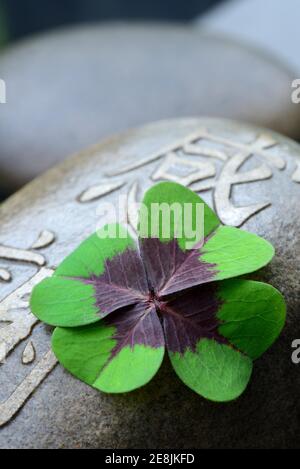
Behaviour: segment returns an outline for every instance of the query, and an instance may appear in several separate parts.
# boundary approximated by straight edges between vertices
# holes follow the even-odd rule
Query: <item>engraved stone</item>
[[[1,77],[7,81],[7,103],[0,106],[0,163],[1,185],[7,184],[10,189],[17,188],[70,153],[81,149],[100,140],[104,136],[154,120],[191,115],[214,115],[243,120],[275,130],[296,138],[300,137],[300,107],[290,102],[291,84],[296,75],[266,55],[226,39],[202,33],[194,27],[142,23],[136,25],[80,26],[41,35],[12,47],[1,53],[0,60]],[[82,196],[82,201],[95,196],[99,189]],[[212,149],[203,147],[204,153]]]
[[[33,344],[32,341],[29,341],[26,346],[23,352],[22,357],[22,363],[24,364],[28,364],[33,362],[35,358],[35,349]]]
[[[55,235],[52,232],[47,230],[43,230],[40,234],[38,238],[34,243],[32,246],[32,249],[42,249],[48,246],[53,243],[55,239]]]
[[[300,162],[297,162],[296,168],[292,176],[292,180],[296,182],[300,183]]]
[[[1,269],[11,273],[11,282],[0,281],[0,447],[25,448],[89,447],[94,448],[162,448],[299,447],[300,367],[292,363],[292,342],[300,337],[299,315],[300,307],[300,213],[299,204],[300,186],[296,179],[300,158],[300,146],[281,135],[256,127],[219,119],[182,119],[154,123],[114,137],[78,154],[34,181],[3,204],[0,209],[0,223]],[[279,339],[263,357],[257,360],[249,387],[237,401],[218,405],[205,400],[191,391],[179,381],[166,358],[162,367],[152,382],[137,391],[122,395],[109,395],[98,392],[73,377],[59,365],[50,348],[51,328],[38,322],[29,310],[28,301],[33,286],[43,278],[50,275],[65,256],[105,220],[98,220],[102,203],[110,202],[117,206],[119,197],[123,199],[121,219],[135,230],[136,216],[131,203],[140,201],[144,191],[153,184],[153,174],[157,180],[177,179],[197,191],[217,212],[223,222],[253,231],[271,241],[276,249],[276,256],[269,266],[254,277],[272,283],[284,294],[288,305],[287,323]],[[195,163],[187,169],[186,160]],[[170,166],[170,154],[176,164]],[[211,168],[204,176],[203,168]],[[187,172],[198,177],[187,177]]]

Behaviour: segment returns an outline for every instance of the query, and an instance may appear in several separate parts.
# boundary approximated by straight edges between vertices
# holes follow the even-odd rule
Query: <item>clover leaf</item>
[[[236,398],[244,391],[250,378],[253,360],[265,352],[278,336],[285,322],[285,304],[282,295],[270,285],[237,277],[254,271],[266,265],[273,258],[274,250],[270,243],[255,235],[239,229],[222,225],[214,212],[192,191],[176,183],[161,183],[154,186],[144,195],[143,206],[150,209],[140,211],[139,227],[143,226],[144,234],[137,246],[125,229],[118,224],[114,226],[116,234],[114,238],[104,236],[108,226],[86,240],[62,262],[52,277],[44,280],[34,288],[31,299],[32,312],[41,320],[56,327],[52,340],[53,351],[62,365],[78,378],[99,390],[111,393],[128,392],[145,384],[158,372],[166,349],[175,372],[186,385],[204,397],[216,401],[228,401]],[[186,248],[189,240],[184,232],[178,233],[178,218],[171,209],[166,235],[161,218],[154,220],[150,208],[154,203],[172,207],[174,203],[191,207],[190,218],[194,228],[195,238],[193,248]],[[204,241],[199,243],[196,220],[197,206],[200,202],[204,208]],[[157,229],[157,237],[151,236],[153,228]],[[179,221],[185,222],[183,209]]]

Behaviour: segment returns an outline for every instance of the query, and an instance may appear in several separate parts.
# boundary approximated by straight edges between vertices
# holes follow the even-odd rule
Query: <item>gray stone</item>
[[[267,53],[272,53],[285,63],[292,67],[299,74],[300,70],[299,49],[300,33],[299,26],[300,4],[298,0],[288,0],[284,1],[280,0],[231,0],[222,3],[197,20],[197,24],[201,27],[215,34],[224,34],[239,41],[243,40],[257,47],[265,49]]]
[[[0,272],[10,272],[11,281],[1,281],[0,301],[0,342],[5,338],[11,349],[10,355],[2,352],[0,373],[0,447],[19,448],[55,448],[59,447],[86,448],[182,448],[299,447],[300,381],[300,367],[291,362],[292,341],[300,337],[299,307],[300,243],[299,238],[300,146],[279,134],[230,121],[210,119],[184,119],[158,122],[114,137],[77,155],[38,178],[8,200],[0,207]],[[250,385],[242,396],[234,402],[223,404],[208,402],[185,387],[175,375],[167,359],[152,383],[138,390],[125,395],[105,395],[77,380],[56,363],[50,351],[51,328],[36,323],[28,308],[28,297],[34,282],[28,283],[29,279],[48,275],[68,253],[95,229],[98,223],[97,208],[101,202],[111,201],[116,205],[118,195],[129,194],[131,200],[140,200],[144,191],[156,180],[179,180],[200,192],[207,202],[214,206],[222,221],[250,230],[270,240],[276,248],[276,256],[269,266],[256,276],[269,282],[284,293],[288,307],[287,323],[279,339],[264,356],[256,361]],[[203,179],[203,163],[214,164],[216,176]],[[129,220],[134,227],[134,215],[131,211]],[[123,219],[128,218],[124,208]]]
[[[7,104],[0,106],[0,170],[2,174],[1,183],[15,189],[60,160],[68,154],[79,150],[110,134],[157,119],[201,115],[226,117],[240,119],[271,128],[293,137],[300,137],[300,107],[291,103],[290,94],[293,74],[280,64],[261,53],[228,40],[199,32],[197,28],[169,25],[148,24],[128,25],[116,24],[104,26],[81,26],[45,34],[23,42],[8,49],[0,56],[0,71],[7,84]]]

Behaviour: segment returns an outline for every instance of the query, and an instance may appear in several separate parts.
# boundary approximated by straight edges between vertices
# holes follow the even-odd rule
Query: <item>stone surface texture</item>
[[[227,120],[191,118],[154,123],[111,138],[75,156],[41,176],[10,198],[0,209],[0,341],[10,345],[10,353],[2,349],[0,372],[0,447],[5,448],[233,448],[247,447],[251,448],[300,447],[299,419],[300,415],[300,367],[291,362],[291,342],[300,336],[300,242],[299,237],[300,221],[298,172],[300,149],[298,144],[276,133]],[[207,202],[214,207],[222,220],[256,233],[271,241],[276,249],[276,256],[269,266],[254,277],[270,282],[284,294],[288,305],[287,323],[278,341],[255,364],[252,379],[245,393],[236,401],[224,404],[210,403],[189,390],[176,376],[167,359],[153,381],[139,390],[123,395],[108,395],[98,392],[74,378],[59,365],[55,366],[55,360],[49,351],[51,328],[36,322],[28,307],[28,300],[34,279],[49,275],[67,254],[105,221],[99,216],[101,203],[109,201],[116,205],[119,195],[128,195],[129,201],[140,200],[145,190],[158,180],[177,180],[198,191]],[[135,213],[124,207],[121,219],[129,221],[134,231]],[[205,165],[214,165],[215,177],[206,178]],[[32,346],[35,353],[27,354]]]
[[[160,24],[129,24],[125,23],[74,27],[40,35],[9,48],[0,55],[0,71],[7,84],[7,103],[0,106],[0,162],[1,186],[14,190],[62,159],[68,154],[82,149],[111,134],[158,119],[204,115],[239,119],[270,128],[295,138],[300,137],[300,107],[292,104],[290,99],[291,85],[294,74],[276,61],[262,53],[222,37],[201,33],[197,27]]]

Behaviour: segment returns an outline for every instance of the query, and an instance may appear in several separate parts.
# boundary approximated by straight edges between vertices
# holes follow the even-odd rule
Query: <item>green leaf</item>
[[[134,242],[127,231],[120,225],[117,224],[113,225],[107,225],[100,230],[89,237],[80,244],[58,267],[54,275],[57,276],[65,276],[86,278],[89,279],[92,274],[99,276],[104,273],[106,263],[107,259],[112,259],[117,255],[129,248],[136,249],[135,243]],[[109,229],[111,232],[112,236],[109,236]]]
[[[140,214],[140,226],[141,234],[140,245],[141,253],[150,282],[163,296],[203,283],[235,277],[258,270],[267,264],[272,258],[274,254],[274,248],[269,242],[255,235],[233,227],[221,226],[217,217],[211,209],[193,192],[178,184],[172,183],[161,183],[151,188],[145,195]],[[194,239],[184,236],[178,237],[178,225],[186,227],[185,204],[189,204],[192,208],[190,221],[192,228],[190,232],[195,233],[199,230]],[[163,211],[159,212],[159,218],[153,216],[152,208],[155,204],[161,206],[165,203],[167,207],[171,208],[169,217],[163,218]],[[199,223],[199,219],[196,207],[200,204],[204,204],[204,233]],[[158,237],[152,236],[152,227],[158,227]],[[169,227],[169,235],[166,236],[165,227]],[[202,246],[200,240],[204,241]]]
[[[95,303],[95,291],[92,285],[85,284],[75,279],[61,278],[53,276],[44,280],[36,286],[33,290],[30,303],[33,314],[46,323],[54,326],[59,325],[65,327],[75,327],[83,324],[87,324],[99,321],[99,313]]]
[[[63,366],[80,379],[99,390],[112,393],[127,392],[144,385],[155,375],[163,359],[165,343],[174,369],[185,384],[204,397],[214,401],[227,401],[237,398],[247,386],[252,370],[252,360],[260,356],[276,339],[284,324],[286,311],[284,301],[280,293],[269,285],[240,279],[215,282],[252,272],[266,265],[274,255],[274,250],[270,243],[255,235],[235,228],[221,226],[216,214],[193,192],[176,183],[162,183],[153,187],[146,193],[140,212],[139,227],[142,232],[139,252],[126,230],[118,225],[108,225],[85,241],[63,261],[52,278],[46,279],[33,290],[31,301],[32,312],[39,318],[52,325],[60,326],[54,332],[52,344],[54,352]],[[156,206],[156,217],[153,216],[152,205]]]
[[[136,303],[142,299],[147,289],[147,284],[143,266],[133,241],[125,229],[118,225],[107,225],[99,232],[94,234],[87,239],[71,254],[62,262],[52,277],[44,280],[33,289],[31,300],[31,310],[39,319],[51,325],[65,327],[74,327],[89,324],[99,320],[116,309]]]
[[[161,241],[171,241],[175,236],[181,249],[185,249],[187,243],[196,243],[208,235],[220,225],[220,221],[214,212],[196,193],[185,187],[179,184],[171,182],[162,182],[150,188],[145,194],[140,211],[139,226],[141,237],[150,238],[154,230]],[[163,225],[162,210],[159,214],[159,218],[153,217],[153,213],[152,209],[159,206],[163,209],[163,204],[170,209],[170,224],[166,219]],[[198,219],[198,210],[199,206],[203,207],[204,211],[203,219]],[[188,226],[190,229],[191,233],[184,232]],[[198,224],[204,221],[204,227]],[[175,209],[177,209],[177,215],[175,215]],[[182,229],[180,233],[178,227]],[[143,208],[147,209],[144,212]]]
[[[252,370],[252,363],[251,359],[227,345],[222,344],[210,339],[201,339],[197,344],[195,352],[189,349],[183,354],[176,352],[169,352],[172,365],[180,379],[190,388],[202,396],[213,401],[223,402],[232,400],[238,397],[245,389],[249,381]]]
[[[222,306],[218,312],[217,316],[223,323],[219,328],[219,333],[230,341],[234,346],[254,359],[263,354],[278,337],[284,325],[286,314],[286,308],[284,299],[280,292],[268,284],[252,281],[238,279],[236,280],[229,280],[221,283],[218,294],[222,302]]]
[[[200,251],[201,256],[201,260],[209,264],[214,264],[217,271],[214,280],[221,280],[242,275],[248,273],[253,272],[263,267],[268,264],[274,255],[274,248],[269,242],[254,234],[235,228],[226,226],[222,226],[217,229],[207,241]]]
[[[127,322],[123,314],[116,322],[109,323],[109,318],[92,325],[72,329],[56,328],[52,340],[52,348],[60,363],[74,375],[81,380],[101,391],[111,393],[119,393],[131,391],[147,383],[155,375],[161,364],[164,355],[163,334],[156,314],[152,315],[152,320],[155,327],[156,342],[155,346],[150,345],[151,341],[151,327],[149,332],[148,327],[151,314],[147,315],[146,325],[139,317],[138,321]],[[135,335],[140,327],[140,334]]]

